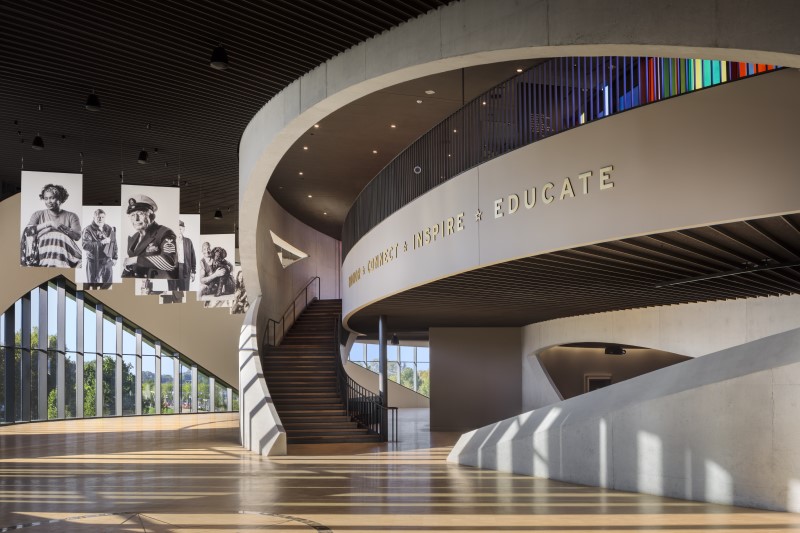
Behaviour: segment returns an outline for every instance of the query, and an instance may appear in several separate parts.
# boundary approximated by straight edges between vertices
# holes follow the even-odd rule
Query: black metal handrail
[[[292,301],[278,321],[269,318],[265,327],[265,332],[264,344],[271,346],[278,346],[280,342],[285,336],[287,329],[291,328],[298,316],[309,304],[315,300],[320,299],[321,289],[320,280],[320,276],[316,276],[311,279]],[[317,286],[316,295],[309,300],[309,287],[316,282]],[[304,302],[303,307],[298,310],[297,302],[302,296]],[[291,316],[291,323],[288,323],[287,316]],[[280,328],[280,338],[277,337],[278,333],[278,328]]]
[[[390,407],[382,404],[380,396],[373,393],[353,380],[345,371],[340,350],[340,318],[336,318],[334,325],[334,346],[337,362],[336,366],[337,372],[337,389],[345,405],[348,415],[354,420],[374,434],[383,435],[382,424],[387,423],[386,438],[393,442],[398,442],[398,412],[396,407]]]

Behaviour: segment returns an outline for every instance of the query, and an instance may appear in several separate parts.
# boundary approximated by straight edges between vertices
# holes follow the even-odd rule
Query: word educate
[[[522,203],[520,200],[520,196],[516,194],[511,194],[506,198],[500,198],[494,201],[494,218],[500,218],[507,214],[511,215],[517,212],[522,204],[527,209],[533,208],[537,202],[537,187],[524,190]],[[540,195],[542,204],[551,204],[556,198],[560,201],[566,198],[574,198],[576,194],[571,179],[567,176],[562,182],[560,193],[556,196],[553,190],[556,186],[552,181],[541,187]],[[599,175],[596,179],[599,183],[599,190],[607,190],[614,187],[614,183],[611,179],[611,174],[614,166],[610,165],[599,169]],[[590,185],[594,176],[592,170],[578,174],[578,179],[581,183],[582,195],[589,195]],[[507,209],[503,202],[507,200]]]

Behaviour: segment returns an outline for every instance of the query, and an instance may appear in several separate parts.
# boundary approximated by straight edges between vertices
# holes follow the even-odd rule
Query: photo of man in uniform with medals
[[[135,233],[128,237],[127,256],[124,262],[123,277],[145,278],[152,279],[177,279],[178,269],[176,236],[174,232],[165,226],[160,225],[155,221],[158,205],[148,196],[140,194],[129,198],[126,212]]]
[[[87,284],[86,289],[109,289],[113,281],[113,268],[118,259],[118,249],[116,237],[116,228],[105,223],[106,213],[103,209],[97,208],[93,214],[93,221],[82,231],[82,247],[84,251]]]

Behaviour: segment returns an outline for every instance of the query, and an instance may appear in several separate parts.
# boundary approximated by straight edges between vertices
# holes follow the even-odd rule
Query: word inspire
[[[464,229],[464,217],[466,213],[462,212],[452,217],[450,217],[414,233],[413,242],[413,251],[426,245],[451,235]],[[408,242],[405,241],[401,250],[400,243],[395,243],[368,259],[365,266],[359,267],[348,276],[348,286],[351,287],[365,275],[374,271],[398,258],[400,253],[408,252]]]
[[[507,214],[511,215],[517,212],[522,204],[526,209],[532,209],[537,204],[537,187],[524,190],[522,203],[518,194],[509,194],[507,199],[500,198],[494,201],[494,218],[500,218]],[[574,198],[576,194],[571,179],[567,176],[563,181],[557,197],[553,190],[556,186],[552,181],[541,187],[540,195],[542,204],[550,204],[556,199]],[[606,190],[614,187],[614,183],[610,178],[614,167],[610,165],[599,169],[599,190]],[[583,195],[589,194],[590,186],[593,176],[593,171],[589,171],[578,174]],[[503,203],[507,200],[507,206]]]

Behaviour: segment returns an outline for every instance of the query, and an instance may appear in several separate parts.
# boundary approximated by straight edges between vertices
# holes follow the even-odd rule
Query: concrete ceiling
[[[468,102],[506,79],[517,74],[517,69],[526,69],[544,60],[538,59],[486,65],[448,72],[414,80],[379,91],[350,104],[327,117],[298,140],[281,161],[269,181],[268,190],[281,206],[298,218],[318,230],[337,239],[341,239],[341,228],[346,214],[358,194],[369,181],[399,153],[416,139]]]
[[[417,332],[410,338],[423,338],[428,327],[516,327],[557,318],[633,308],[730,299],[774,296],[800,293],[800,213],[676,231],[609,242],[520,259],[477,269],[438,280],[388,297],[356,312],[347,322],[350,328],[361,333],[375,334],[379,315],[386,315],[392,332]]]

